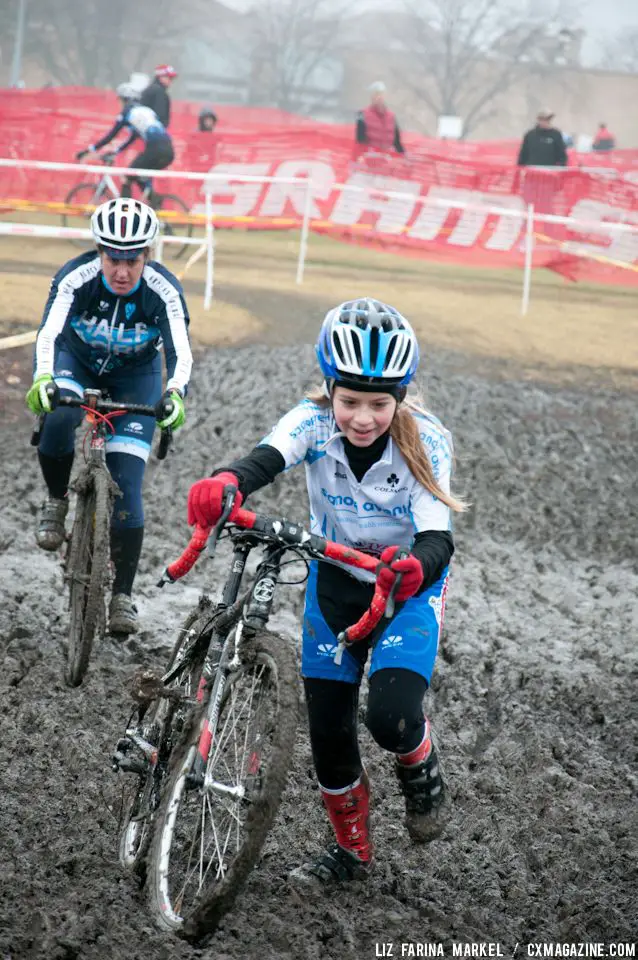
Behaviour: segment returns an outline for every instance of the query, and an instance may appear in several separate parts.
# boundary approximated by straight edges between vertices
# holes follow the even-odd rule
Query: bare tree
[[[403,68],[396,77],[425,103],[434,116],[451,115],[463,117],[465,134],[494,114],[499,94],[538,70],[574,62],[578,32],[565,29],[557,18],[566,9],[562,0],[555,0],[554,10],[531,0],[522,3],[515,0],[405,0],[406,14],[396,18],[395,36],[404,49]]]
[[[179,18],[180,28],[175,27],[175,7],[172,0],[109,0],[108,4],[101,0],[29,0],[25,56],[35,58],[53,82],[65,85],[114,86],[134,70],[148,69],[148,58],[154,49],[171,48],[179,35],[190,23],[182,13]]]
[[[341,79],[338,39],[339,30],[346,8],[328,0],[257,0],[246,15],[250,24],[253,66],[252,100],[285,109],[308,113],[324,104],[339,88]]]
[[[638,74],[638,29],[632,28],[623,30],[607,43],[602,59],[601,65],[610,70]]]

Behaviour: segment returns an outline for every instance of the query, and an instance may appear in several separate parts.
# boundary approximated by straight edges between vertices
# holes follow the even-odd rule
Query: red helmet
[[[172,79],[176,78],[178,74],[174,67],[166,64],[161,64],[163,65],[158,65],[155,69],[155,77],[168,77]]]

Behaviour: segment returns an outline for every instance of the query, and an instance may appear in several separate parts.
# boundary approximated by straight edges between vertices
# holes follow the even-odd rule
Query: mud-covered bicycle
[[[59,396],[57,405],[83,409],[86,414],[87,430],[83,446],[85,462],[70,487],[77,495],[74,521],[66,555],[64,578],[69,587],[70,617],[65,681],[71,686],[79,686],[86,673],[95,636],[103,636],[106,624],[105,595],[109,581],[110,542],[109,537],[111,515],[115,499],[121,492],[109,473],[106,461],[106,445],[113,418],[129,413],[156,418],[155,408],[144,404],[116,402],[104,398],[100,389],[85,389],[83,397]],[[169,427],[161,432],[157,453],[158,459],[165,459],[171,440],[171,431]],[[38,446],[46,414],[38,419],[31,437],[31,445]]]
[[[133,775],[125,802],[119,851],[121,863],[145,879],[151,912],[161,928],[198,943],[212,932],[231,905],[256,862],[277,811],[290,765],[297,723],[298,703],[295,656],[291,643],[266,628],[288,550],[303,560],[331,560],[376,572],[379,559],[310,533],[299,524],[239,509],[228,528],[234,551],[220,601],[215,604],[205,592],[179,632],[166,672],[161,676],[142,671],[134,677],[133,694],[138,704],[112,758],[114,770]],[[166,570],[160,584],[183,577],[202,553],[210,536],[213,549],[232,510],[234,490],[226,488],[223,513],[214,531],[198,527],[182,556]],[[356,624],[340,634],[338,652],[369,635],[384,615],[392,616],[398,577],[390,592],[377,584],[371,606]],[[250,586],[240,593],[248,556],[255,547],[264,549]]]

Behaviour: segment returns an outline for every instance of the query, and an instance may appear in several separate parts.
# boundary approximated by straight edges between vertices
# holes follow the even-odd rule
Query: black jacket
[[[165,87],[161,83],[159,79],[155,78],[143,91],[141,97],[141,104],[149,107],[153,110],[164,127],[168,128],[170,119],[170,98]]]
[[[534,166],[566,166],[568,161],[566,149],[561,131],[555,128],[544,128],[537,126],[527,132],[522,141],[517,162],[519,166],[529,165]]]

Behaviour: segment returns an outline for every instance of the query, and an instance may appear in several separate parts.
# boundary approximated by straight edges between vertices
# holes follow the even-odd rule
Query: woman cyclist
[[[124,151],[138,138],[142,139],[145,145],[143,150],[128,165],[133,168],[162,170],[173,162],[174,156],[172,141],[165,127],[151,108],[138,103],[140,93],[131,83],[122,83],[117,88],[117,94],[121,102],[121,111],[112,128],[107,134],[94,144],[76,154],[76,159],[81,160],[89,153],[94,153],[112,141],[124,129],[130,131],[130,137],[115,150],[104,155],[105,162],[111,160]],[[150,178],[129,177],[124,180],[121,193],[122,197],[131,197],[132,182],[137,181],[141,190],[145,192],[144,198],[151,204],[153,199]]]
[[[34,380],[25,401],[35,415],[47,413],[37,454],[48,491],[40,516],[36,539],[42,550],[57,550],[64,541],[69,482],[74,456],[74,433],[82,416],[81,410],[56,406],[56,395],[63,393],[82,396],[85,388],[104,388],[114,401],[156,405],[156,418],[160,426],[176,429],[185,421],[184,398],[191,371],[192,359],[187,329],[189,318],[180,283],[167,269],[150,259],[150,251],[158,233],[158,221],[153,209],[138,200],[117,198],[100,205],[92,215],[91,226],[97,249],[69,260],[54,276],[36,341]],[[116,501],[112,519],[111,552],[115,573],[109,616],[110,633],[129,634],[138,630],[137,611],[130,597],[143,541],[144,521],[142,483],[156,422],[150,417],[127,415],[114,419],[115,434],[107,441],[107,466],[123,494]],[[159,350],[163,344],[168,378],[165,393],[162,397],[162,366]]]
[[[443,828],[445,791],[436,749],[421,705],[432,675],[442,623],[448,566],[454,550],[449,515],[465,506],[450,494],[452,451],[450,435],[436,418],[406,400],[406,389],[417,369],[420,351],[411,325],[393,308],[370,298],[342,303],[326,315],[316,349],[325,385],[286,414],[251,453],[192,485],[188,498],[188,522],[206,525],[216,523],[221,513],[225,487],[237,487],[234,510],[250,494],[296,463],[305,463],[313,532],[380,556],[377,578],[390,586],[401,573],[394,618],[382,622],[368,641],[347,648],[339,665],[334,661],[338,633],[358,620],[373,598],[374,575],[328,563],[313,563],[307,588],[303,626],[302,666],[314,763],[323,801],[337,841],[315,860],[293,871],[296,880],[322,885],[366,875],[374,856],[368,823],[369,783],[359,753],[357,726],[358,691],[367,657],[372,650],[366,723],[377,744],[394,755],[394,769],[405,798],[407,831],[417,843],[435,839]]]

